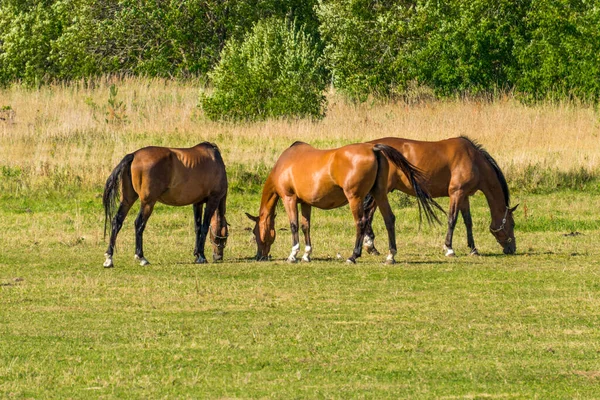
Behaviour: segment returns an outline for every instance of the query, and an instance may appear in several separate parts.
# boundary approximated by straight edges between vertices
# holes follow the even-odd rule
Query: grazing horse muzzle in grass
[[[225,217],[228,186],[224,162],[216,145],[205,142],[191,148],[181,149],[158,147],[145,147],[125,156],[112,172],[106,183],[103,198],[103,204],[105,212],[105,235],[110,221],[111,232],[104,267],[113,267],[113,256],[116,239],[124,220],[135,201],[139,198],[141,203],[140,211],[135,222],[136,244],[135,258],[143,266],[149,264],[143,253],[143,232],[156,202],[177,206],[193,205],[196,240],[194,253],[197,263],[207,263],[204,253],[206,239],[210,229],[210,240],[213,246],[213,257],[215,261],[222,259],[228,235],[227,221]]]
[[[428,218],[435,218],[432,208],[433,201],[426,191],[421,189],[424,183],[422,175],[397,151],[386,145],[354,144],[331,150],[318,150],[305,143],[296,142],[282,153],[266,180],[263,189],[258,216],[247,215],[255,224],[253,231],[257,246],[256,260],[267,260],[276,235],[275,226],[275,210],[277,203],[281,197],[288,216],[292,235],[292,249],[288,258],[288,262],[297,262],[300,250],[299,229],[303,232],[305,240],[305,251],[301,259],[308,262],[313,250],[310,237],[310,220],[312,207],[323,209],[333,209],[349,204],[355,222],[356,238],[353,254],[348,258],[348,262],[354,263],[361,254],[368,214],[374,212],[374,208],[363,210],[363,203],[369,194],[371,198],[370,203],[379,207],[384,218],[388,234],[389,250],[386,262],[392,264],[396,253],[394,217],[387,199],[387,179],[390,162],[406,173]],[[299,224],[298,211],[298,203],[301,209],[301,219]]]
[[[429,142],[389,137],[368,142],[389,145],[404,155],[415,167],[420,169],[427,178],[426,189],[432,197],[449,197],[448,228],[444,245],[445,256],[455,256],[452,246],[453,233],[460,212],[466,225],[467,235],[467,243],[471,255],[479,255],[473,237],[469,197],[479,190],[483,192],[489,206],[492,219],[490,231],[502,247],[505,254],[514,254],[516,250],[513,213],[518,206],[510,208],[510,195],[506,180],[501,170],[496,162],[483,147],[467,137],[460,137],[434,142]],[[391,165],[389,171],[388,190],[400,190],[410,195],[416,195],[403,172]],[[370,218],[368,223],[365,246],[369,252],[376,252]]]

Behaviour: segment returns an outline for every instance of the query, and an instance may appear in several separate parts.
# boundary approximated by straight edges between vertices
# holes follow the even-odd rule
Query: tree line
[[[122,74],[167,77],[209,77],[219,69],[223,54],[245,46],[249,57],[269,49],[250,49],[252,44],[261,46],[274,41],[250,39],[257,27],[268,31],[282,21],[295,32],[284,46],[293,46],[290,41],[299,40],[311,48],[299,55],[318,66],[309,75],[318,81],[315,87],[321,88],[324,81],[357,101],[371,95],[389,97],[404,96],[417,87],[428,87],[436,96],[512,92],[524,99],[571,98],[596,102],[600,95],[600,3],[596,0],[398,0],[20,0],[1,0],[0,5],[0,85],[18,82],[32,85],[86,78],[107,74]],[[289,61],[279,68],[294,68],[294,62]],[[274,51],[285,51],[279,41]]]

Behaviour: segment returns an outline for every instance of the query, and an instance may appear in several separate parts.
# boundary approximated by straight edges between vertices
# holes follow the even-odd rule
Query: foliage
[[[553,96],[560,98],[572,98],[597,101],[600,97],[600,8],[597,2],[580,0],[564,0],[552,1],[534,0],[528,12],[524,24],[525,33],[515,49],[515,56],[519,66],[519,74],[515,80],[516,90],[529,100],[538,100]]]
[[[388,96],[403,95],[412,82],[433,88],[438,95],[473,94],[512,90],[534,99],[541,99],[551,95],[597,101],[600,96],[600,30],[600,9],[595,3],[579,0],[539,1],[479,0],[467,2],[460,0],[444,1],[392,1],[335,0],[320,2],[317,10],[327,63],[336,86],[357,99],[364,100],[368,94]]]
[[[365,100],[367,95],[371,94],[387,96],[403,90],[410,80],[410,65],[405,55],[413,46],[413,39],[410,30],[410,21],[414,13],[414,7],[408,2],[348,0],[321,2],[317,11],[320,22],[320,32],[325,45],[324,53],[327,60],[327,66],[331,72],[334,85],[354,99]]]
[[[258,23],[243,41],[232,40],[225,47],[222,53],[220,63],[210,75],[214,88],[212,95],[203,95],[201,99],[202,106],[209,119],[248,120],[287,117],[303,117],[322,118],[324,114],[325,97],[323,93],[325,85],[321,63],[316,47],[304,28],[280,19],[268,19]]]
[[[30,0],[26,2],[7,0],[0,3],[0,84],[20,80],[29,83],[58,79],[73,79],[111,73],[159,76],[164,77],[199,75],[207,73],[217,61],[221,50],[230,37],[240,38],[259,20],[273,16],[295,18],[314,32],[317,30],[313,7],[315,1],[285,0],[253,0],[249,1],[221,0],[204,1],[198,0],[99,0]]]

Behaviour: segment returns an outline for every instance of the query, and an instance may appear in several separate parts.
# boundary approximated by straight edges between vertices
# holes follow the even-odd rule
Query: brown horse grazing
[[[432,198],[422,189],[423,177],[399,152],[386,145],[354,144],[331,150],[318,150],[303,142],[296,142],[282,153],[269,175],[264,184],[258,218],[245,213],[255,224],[254,230],[257,246],[256,260],[267,260],[271,246],[275,239],[275,210],[278,201],[281,197],[290,222],[292,237],[292,251],[287,260],[294,263],[300,248],[298,228],[298,211],[297,204],[301,205],[301,228],[304,234],[306,247],[302,260],[309,262],[312,251],[310,232],[311,207],[317,207],[321,209],[334,209],[349,203],[356,226],[356,240],[353,254],[348,258],[347,262],[354,263],[361,254],[366,224],[366,216],[363,209],[363,202],[370,193],[383,216],[388,234],[390,252],[386,259],[386,263],[393,263],[396,252],[395,229],[394,225],[395,219],[387,199],[387,181],[389,166],[388,160],[407,175],[428,218],[434,214],[431,206]]]
[[[450,196],[450,203],[448,215],[448,228],[444,248],[446,256],[455,256],[452,246],[453,233],[460,210],[467,230],[467,243],[472,255],[479,255],[473,239],[469,197],[479,190],[485,195],[490,209],[492,220],[490,231],[502,247],[505,254],[514,254],[516,250],[513,213],[518,205],[510,208],[510,196],[508,186],[504,176],[496,162],[483,147],[467,137],[460,137],[434,142],[420,141],[389,137],[371,141],[367,143],[389,145],[401,153],[427,176],[428,182],[425,188],[433,198]],[[388,191],[397,189],[411,195],[415,193],[402,171],[392,165],[389,170]],[[368,222],[365,244],[367,251],[377,253],[373,243],[374,237],[371,225],[372,219],[372,212]]]
[[[131,207],[139,196],[141,204],[139,215],[135,221],[136,247],[135,257],[142,266],[149,264],[143,253],[143,232],[156,202],[174,206],[193,205],[196,237],[195,251],[196,263],[207,263],[204,253],[205,243],[208,232],[213,246],[213,259],[217,261],[222,259],[228,235],[228,229],[225,216],[228,185],[224,162],[216,145],[205,142],[192,147],[184,149],[157,147],[145,147],[125,156],[112,172],[107,181],[104,189],[103,202],[105,213],[105,236],[109,220],[111,223],[111,233],[104,266],[108,268],[113,267],[113,254],[117,235]],[[117,200],[120,191],[120,203],[117,210]],[[203,218],[203,207],[205,203],[206,207]]]

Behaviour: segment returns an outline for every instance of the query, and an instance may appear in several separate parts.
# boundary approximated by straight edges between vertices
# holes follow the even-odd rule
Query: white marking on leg
[[[305,252],[303,256],[302,257],[302,261],[306,262],[310,262],[310,256],[312,252],[312,247],[310,246],[305,246]]]
[[[106,268],[110,268],[114,266],[112,258],[112,256],[105,254],[106,259],[103,265]]]
[[[135,258],[135,259],[139,261],[140,266],[145,266],[150,264],[148,260],[144,257],[139,257],[136,253]]]
[[[363,246],[367,248],[367,249],[371,249],[374,245],[373,239],[368,236],[365,235],[363,242]]]
[[[297,262],[296,255],[299,253],[300,245],[301,244],[297,243],[292,247],[292,250],[288,258],[288,261],[291,262]]]
[[[450,257],[455,256],[455,253],[453,249],[448,247],[445,244],[443,248],[445,252],[445,256]]]
[[[387,254],[385,263],[388,264],[393,264],[395,263],[395,259],[394,258],[397,252],[396,250],[390,250],[388,256]]]

